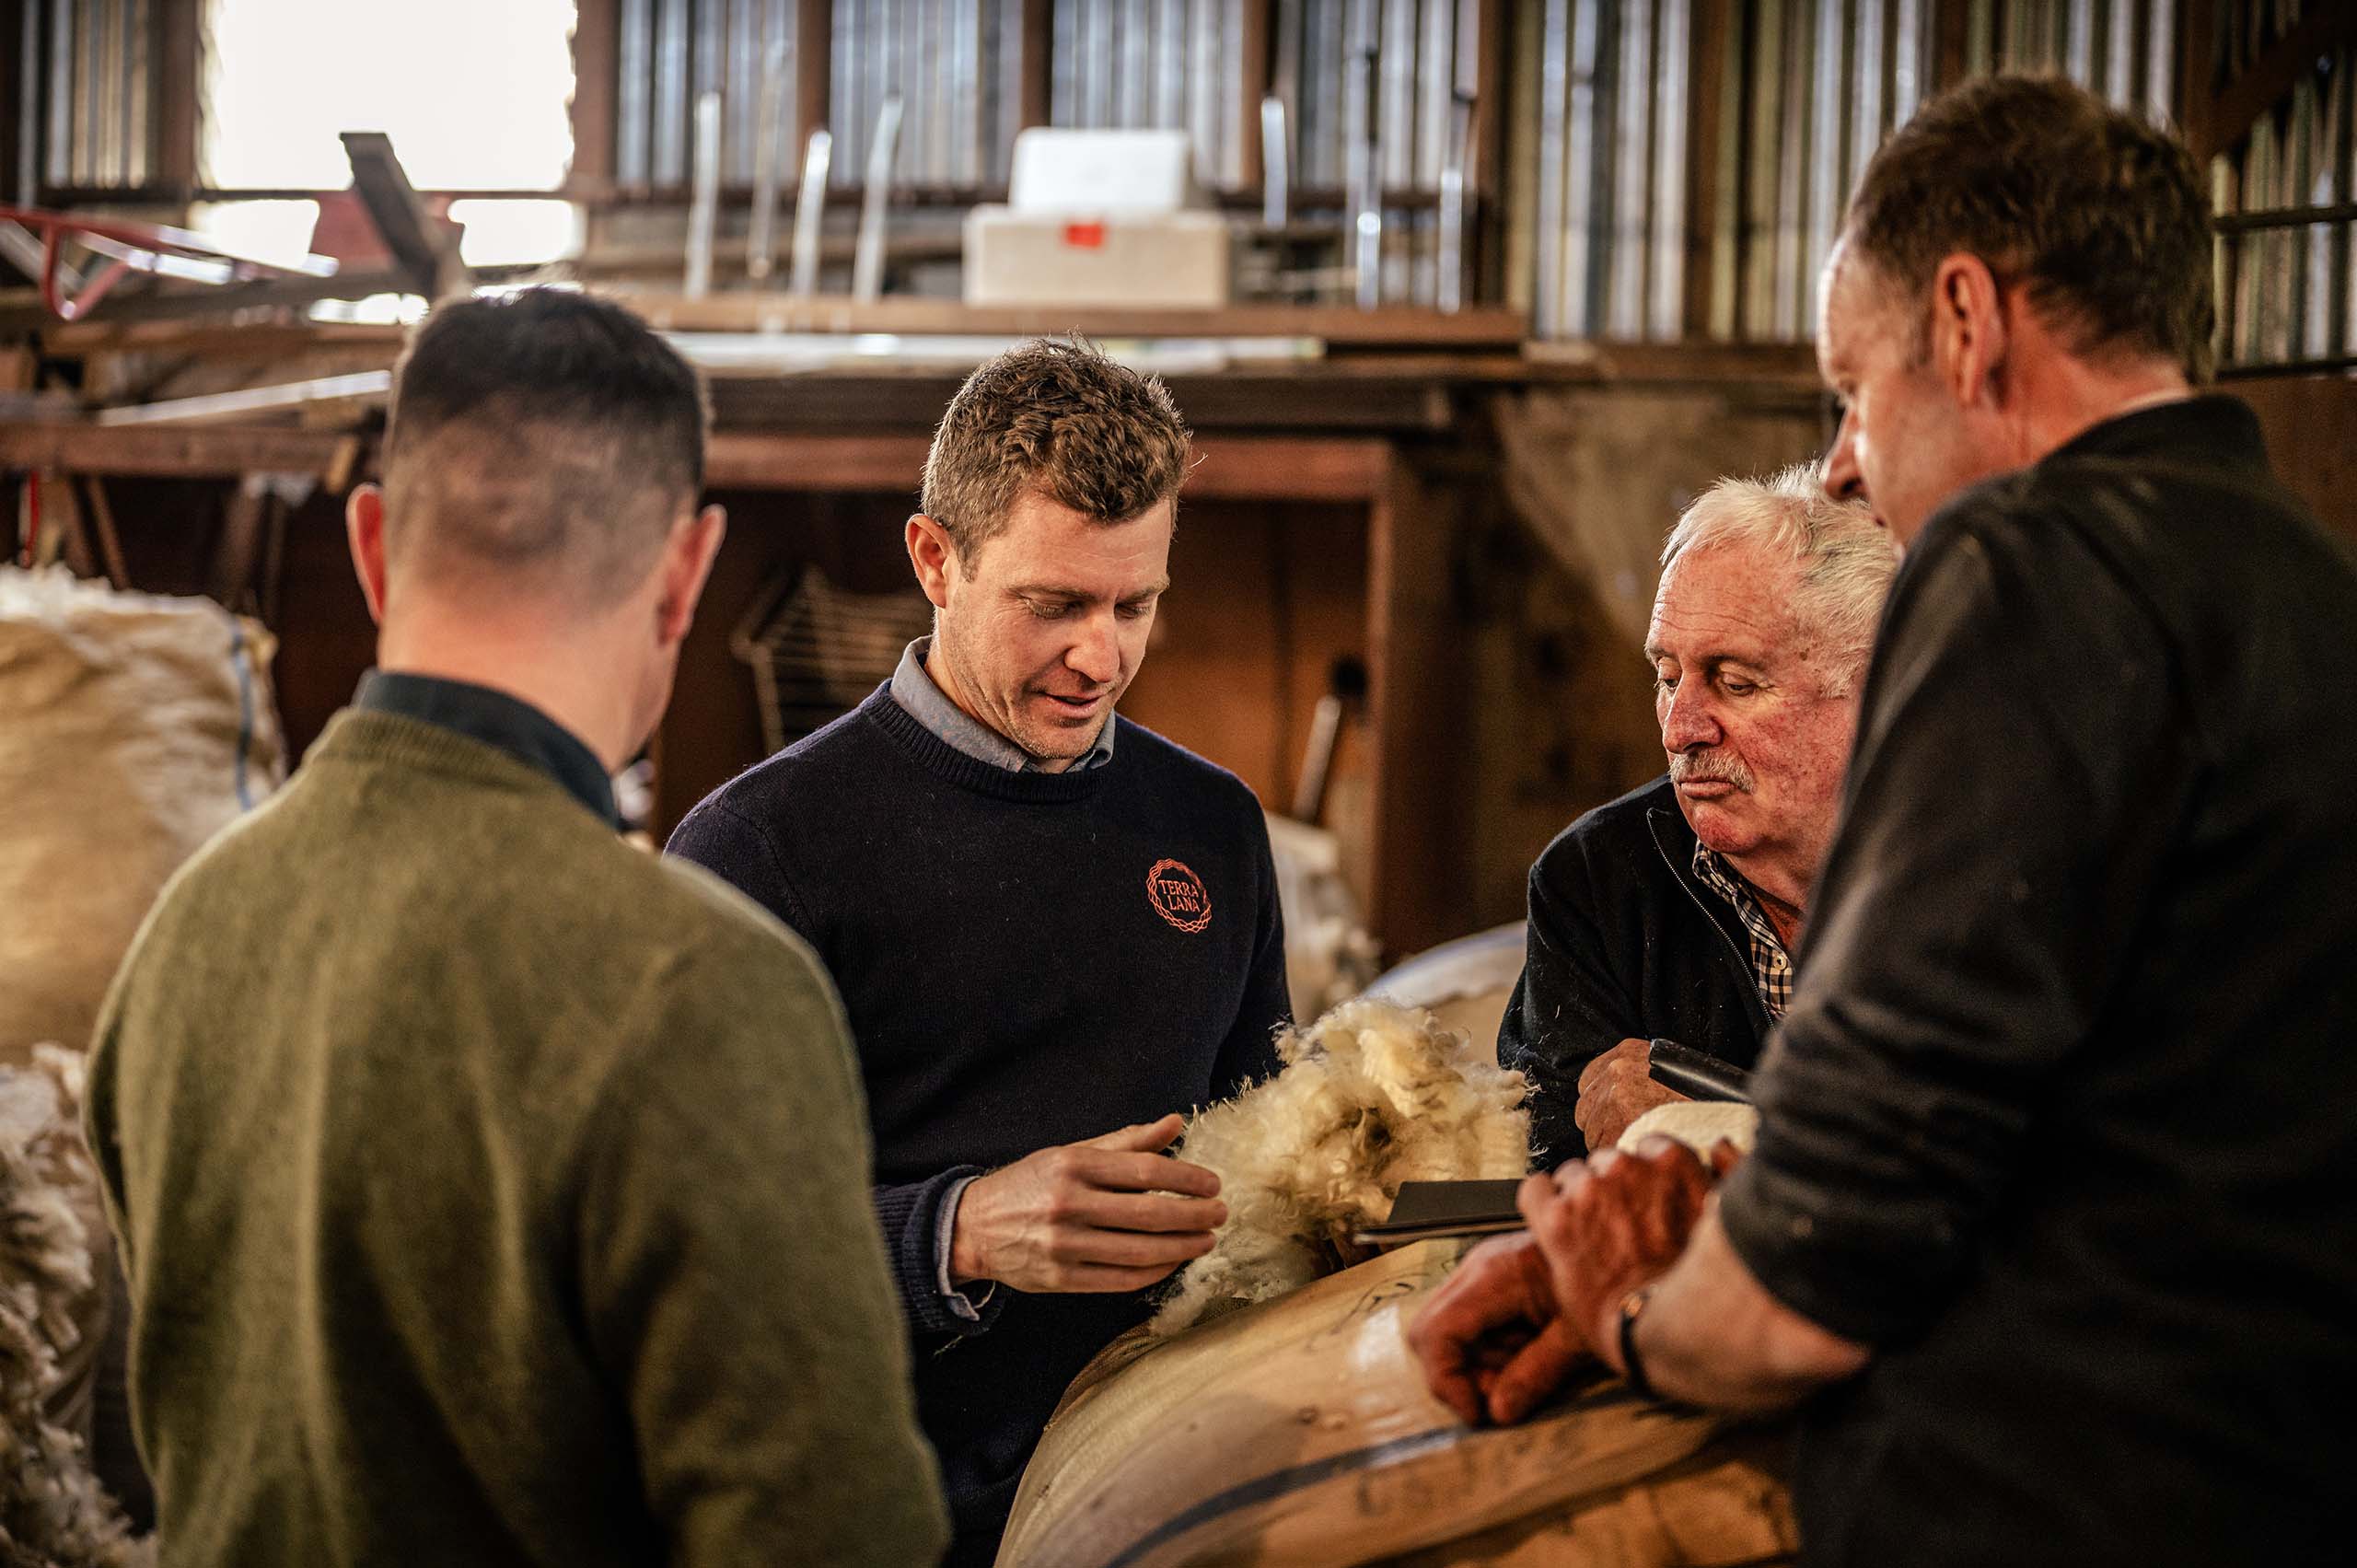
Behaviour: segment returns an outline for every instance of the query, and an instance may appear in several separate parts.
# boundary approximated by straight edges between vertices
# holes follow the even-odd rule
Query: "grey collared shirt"
[[[909,644],[889,684],[893,701],[939,739],[964,755],[1014,772],[1040,772],[1039,760],[965,712],[940,689],[924,667],[931,639],[923,636]],[[955,1286],[949,1275],[955,1222],[964,1191],[973,1178],[952,1184],[941,1203],[935,1246],[937,1288],[954,1314],[970,1321],[980,1321],[980,1307],[989,1299],[990,1285],[977,1297],[970,1297]],[[1080,770],[1104,765],[1112,756],[1117,726],[1109,714],[1089,750],[1072,765]]]
[[[1041,772],[1039,761],[1016,744],[972,717],[940,690],[925,668],[931,639],[923,636],[909,644],[890,682],[891,699],[939,739],[968,757],[1014,772]],[[1072,765],[1078,770],[1102,766],[1113,754],[1117,725],[1109,713],[1089,750]]]

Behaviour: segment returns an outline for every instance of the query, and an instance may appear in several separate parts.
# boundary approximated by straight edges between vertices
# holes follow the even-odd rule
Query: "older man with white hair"
[[[1856,694],[1898,552],[1864,505],[1829,499],[1813,465],[1798,465],[1765,480],[1725,479],[1689,506],[1667,539],[1647,644],[1667,775],[1578,819],[1549,846],[1529,875],[1527,959],[1501,1028],[1499,1058],[1533,1079],[1533,1140],[1543,1167],[1609,1144],[1641,1114],[1678,1096],[1649,1078],[1651,1042],[1666,1039],[1745,1069],[1752,1065],[1791,992],[1794,952],[1813,883],[1832,837],[1856,716]]]

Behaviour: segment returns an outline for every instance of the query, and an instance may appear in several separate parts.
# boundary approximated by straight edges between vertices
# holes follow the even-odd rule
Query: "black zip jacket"
[[[1532,1144],[1539,1170],[1587,1153],[1573,1117],[1579,1077],[1588,1063],[1625,1039],[1668,1039],[1749,1070],[1771,1027],[1748,956],[1748,936],[1736,910],[1692,873],[1696,837],[1678,806],[1673,786],[1666,777],[1581,817],[1552,842],[1529,873],[1527,963],[1503,1019],[1498,1043],[1500,1064],[1523,1071],[1532,1081]]]
[[[2034,466],[1964,493],[1927,524],[1894,584],[1862,703],[1841,823],[1812,902],[1795,995],[1751,1083],[1763,1117],[1756,1151],[1725,1183],[1719,1212],[1736,1253],[1770,1292],[1804,1316],[1876,1351],[1865,1372],[1819,1399],[1805,1425],[1795,1493],[1805,1563],[1940,1566],[2345,1562],[2357,1399],[2357,554],[2324,533],[2271,476],[2250,411],[2213,396],[2130,413],[2091,429]]]

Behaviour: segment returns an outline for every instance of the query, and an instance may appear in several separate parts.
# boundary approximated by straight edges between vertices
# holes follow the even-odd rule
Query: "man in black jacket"
[[[1847,408],[1827,471],[1837,491],[1864,494],[1908,547],[1864,690],[1840,827],[1819,884],[1794,1004],[1755,1075],[1759,1143],[1722,1185],[1682,1150],[1598,1156],[1524,1186],[1525,1237],[1474,1255],[1411,1331],[1436,1388],[1464,1413],[1513,1420],[1563,1376],[1584,1342],[1641,1388],[1716,1409],[1768,1409],[1808,1399],[1794,1492],[1806,1563],[2315,1562],[2345,1557],[2349,1394],[2357,1389],[2357,844],[2341,781],[2357,774],[2357,561],[2274,480],[2248,409],[2195,392],[2212,352],[2212,239],[2201,177],[2181,146],[2063,82],[1993,78],[1932,104],[1869,163],[1829,269],[1818,356]],[[1490,1373],[1486,1332],[1539,1319],[1522,1358]]]
[[[1533,1080],[1533,1141],[1541,1169],[1611,1143],[1644,1111],[1679,1097],[1647,1077],[1651,1040],[1664,1038],[1748,1069],[1791,994],[1793,951],[1833,826],[1856,714],[1856,691],[1897,556],[1891,539],[1863,505],[1829,498],[1812,464],[1760,481],[1724,480],[1689,507],[1668,538],[1646,646],[1668,769],[1667,776],[1579,819],[1548,848],[1529,875],[1527,959],[1500,1028],[1499,1059]]]

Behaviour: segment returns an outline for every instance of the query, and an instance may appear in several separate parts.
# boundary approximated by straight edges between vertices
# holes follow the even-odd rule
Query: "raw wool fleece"
[[[1356,1227],[1386,1219],[1402,1181],[1511,1178],[1524,1174],[1528,1159],[1527,1083],[1520,1073],[1500,1069],[1461,1032],[1443,1028],[1429,1012],[1364,997],[1339,1006],[1305,1030],[1288,1030],[1277,1043],[1283,1066],[1277,1076],[1195,1116],[1174,1153],[1218,1173],[1229,1215],[1210,1252],[1190,1263],[1149,1329],[1167,1335],[1233,1307],[1279,1296],[1367,1256],[1349,1239]]]
[[[71,1349],[77,1333],[71,1305],[91,1289],[91,1248],[68,1191],[96,1180],[78,1125],[82,1064],[79,1056],[47,1045],[35,1047],[31,1069],[0,1068],[0,1568],[143,1568],[153,1562],[153,1543],[134,1541],[119,1511],[93,1477],[79,1441],[47,1419],[43,1403],[57,1380],[61,1349]]]

